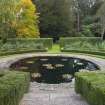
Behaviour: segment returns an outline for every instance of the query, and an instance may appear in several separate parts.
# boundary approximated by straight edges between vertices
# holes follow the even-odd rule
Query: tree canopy
[[[40,27],[40,31],[43,37],[43,33],[45,36],[46,34],[49,35],[55,36],[59,35],[57,36],[62,35],[73,35],[73,34],[75,31],[74,24],[75,18],[73,10],[74,9],[73,6],[73,0],[34,0],[34,2],[37,6],[38,11],[40,14],[40,20],[39,18],[40,22],[39,27]]]
[[[40,23],[39,25],[41,34],[44,38],[46,35],[53,36],[85,36],[90,37],[97,36],[101,36],[102,31],[101,33],[102,27],[101,28],[100,18],[102,16],[97,16],[98,11],[103,11],[100,9],[105,7],[101,5],[105,4],[102,2],[105,2],[104,0],[33,0],[33,1],[37,6],[38,11],[40,14]]]
[[[0,38],[4,39],[7,38],[19,37],[22,38],[36,38],[40,36],[43,37],[50,37],[75,36],[84,36],[88,37],[99,36],[104,37],[105,31],[105,15],[104,11],[105,7],[105,1],[103,0],[33,0],[33,2],[30,0],[1,0],[0,3]]]
[[[9,38],[22,37],[39,37],[38,18],[38,16],[36,12],[36,8],[34,4],[33,4],[31,0],[0,0],[0,37],[3,39]]]

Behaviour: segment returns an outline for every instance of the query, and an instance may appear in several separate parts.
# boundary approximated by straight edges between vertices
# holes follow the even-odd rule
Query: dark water
[[[46,57],[38,57],[28,58],[21,60],[17,62],[16,62],[10,66],[11,70],[15,70],[19,71],[30,72],[31,76],[31,81],[36,81],[40,83],[42,82],[47,83],[53,84],[67,82],[71,82],[74,77],[75,72],[79,72],[81,69],[85,69],[90,71],[99,70],[98,66],[93,63],[92,62],[77,58],[65,57],[52,57],[48,56]]]

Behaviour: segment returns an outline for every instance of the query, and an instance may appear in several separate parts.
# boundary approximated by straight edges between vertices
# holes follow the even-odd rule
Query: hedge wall
[[[92,50],[94,51],[84,50],[79,50],[73,49],[75,50],[71,49],[72,50],[66,49],[61,49],[62,52],[66,52],[79,53],[91,54],[94,55],[105,56],[105,51],[96,51]]]
[[[4,72],[6,73],[1,73],[2,75],[0,78],[0,105],[19,105],[19,103],[24,94],[24,93],[28,91],[30,79],[30,75],[27,73],[23,72],[19,73],[21,72]]]
[[[26,38],[28,39],[24,38],[14,38],[10,39],[6,39],[8,40],[3,44],[3,43],[4,42],[0,41],[0,46],[1,44],[0,49],[0,56],[4,55],[15,54],[23,53],[32,52],[45,52],[52,48],[53,42],[52,38]]]
[[[90,105],[105,105],[105,72],[82,72],[84,73],[79,72],[81,73],[76,73],[75,77],[76,75],[75,88],[76,92],[81,94],[87,101]]]
[[[84,42],[93,44],[98,43],[102,41],[102,38],[98,37],[68,37],[64,38],[60,38],[60,39],[59,43],[61,48],[65,46],[66,45],[70,45],[70,46],[75,43],[79,42],[84,43]]]
[[[99,37],[73,37],[69,38],[61,38],[59,43],[60,43],[61,52],[63,50],[65,52],[67,52],[73,50],[78,50],[85,51],[83,50],[92,51],[105,51],[105,41],[101,41],[103,40]]]
[[[26,38],[28,39],[24,38],[13,38],[15,39],[11,38],[13,39],[9,39],[8,38],[7,43],[13,43],[11,44],[15,43],[19,44],[22,45],[20,44],[27,45],[28,45],[32,43],[33,44],[42,44],[43,46],[44,47],[50,49],[52,48],[53,43],[53,39],[51,38]]]
[[[0,56],[4,56],[8,55],[17,54],[27,53],[38,52],[46,52],[48,50],[44,49],[28,49],[30,50],[25,49],[21,49],[19,50],[7,51],[3,50],[5,51],[1,50],[3,51],[0,51]]]

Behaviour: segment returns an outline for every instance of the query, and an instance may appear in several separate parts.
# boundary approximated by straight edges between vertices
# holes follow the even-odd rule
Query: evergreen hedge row
[[[28,91],[30,79],[30,75],[28,73],[22,72],[8,71],[10,72],[0,73],[1,74],[0,79],[0,105],[19,105],[19,103],[24,94],[24,93]]]
[[[10,38],[12,39],[7,39],[7,40],[4,44],[1,40],[0,42],[0,46],[1,44],[0,49],[0,56],[4,55],[15,54],[23,53],[32,52],[45,52],[52,48],[53,42],[52,38],[32,38],[34,39],[30,38],[25,39],[27,38]]]
[[[79,42],[84,43],[84,42],[93,44],[97,43],[102,42],[102,38],[100,37],[67,37],[65,38],[60,38],[60,39],[59,43],[61,48],[65,47],[65,45],[70,45],[70,46],[74,44],[75,43]]]
[[[71,37],[69,38],[61,38],[59,43],[60,45],[61,51],[64,52],[68,52],[79,53],[83,53],[96,55],[105,56],[105,41],[102,41],[102,38],[98,37]]]
[[[17,54],[27,53],[38,52],[46,52],[48,50],[44,49],[27,49],[29,50],[25,49],[21,49],[19,50],[7,51],[2,51],[4,50],[0,51],[0,56],[4,56],[8,55]]]
[[[73,49],[75,50],[71,49],[72,50],[68,49],[61,49],[62,52],[66,52],[79,53],[91,54],[94,55],[105,56],[105,51],[96,51],[92,50],[94,51],[85,50],[81,50]]]
[[[83,50],[90,51],[101,51],[99,50],[104,51],[105,51],[105,41],[102,41],[102,38],[98,37],[73,37],[69,38],[61,38],[59,43],[60,43],[61,52],[63,50],[65,52],[73,50],[78,50],[85,51]]]
[[[10,38],[12,39],[8,39],[7,42],[8,43],[16,44],[20,45],[18,44],[22,45],[22,44],[26,46],[27,45],[33,44],[34,45],[38,45],[42,44],[44,48],[46,48],[51,49],[53,44],[53,39],[51,38]]]
[[[87,101],[90,105],[105,105],[105,72],[79,72],[81,73],[76,73],[75,78],[76,82],[75,80],[75,88],[76,92],[82,95]]]

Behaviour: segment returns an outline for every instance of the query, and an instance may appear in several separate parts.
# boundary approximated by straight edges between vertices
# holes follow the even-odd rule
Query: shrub
[[[82,32],[81,32],[84,36],[89,37],[91,37],[95,35],[93,34],[91,29],[91,25],[83,25],[82,28]]]
[[[81,94],[88,102],[90,105],[105,105],[105,72],[85,72],[81,73],[76,73],[76,77],[75,88],[76,92]]]
[[[61,38],[60,41],[60,46],[63,50],[64,51],[68,51],[72,50],[70,51],[74,50],[85,51],[83,50],[90,51],[94,51],[105,50],[105,45],[103,41],[102,43],[102,39],[99,37],[73,37],[69,38]]]
[[[61,47],[63,47],[67,44],[71,45],[75,43],[81,43],[85,42],[89,43],[94,44],[98,42],[101,42],[102,41],[100,37],[67,37],[65,38],[60,38],[60,41],[59,42]]]
[[[3,73],[3,75],[4,76],[0,77],[0,105],[18,105],[20,100],[21,100],[22,96],[23,98],[24,93],[28,91],[30,79],[30,75],[27,73],[23,72],[19,73],[21,72],[14,72],[10,71],[12,72],[7,72]]]
[[[16,44],[20,46],[22,46],[23,44],[24,47],[28,45],[32,48],[34,48],[34,46],[41,44],[41,47],[43,43],[43,47],[46,48],[51,49],[52,47],[53,42],[52,38],[27,38],[29,39],[21,38],[17,38],[15,39],[8,39],[7,42],[8,43]]]
[[[21,38],[15,38],[17,39],[13,38],[15,39],[8,39],[6,43],[5,44],[1,44],[0,49],[0,55],[16,54],[20,53],[31,52],[43,52],[47,51],[47,50],[52,48],[53,40],[50,38],[39,38],[33,39],[29,38],[31,39],[27,38],[29,39]]]
[[[21,49],[19,50],[15,50],[9,51],[11,50],[7,51],[2,51],[0,52],[0,56],[4,56],[8,55],[17,54],[27,53],[38,52],[46,52],[48,50],[44,49],[33,49],[29,50],[25,49]]]
[[[82,53],[95,55],[103,56],[104,57],[105,56],[105,52],[101,51],[95,51],[83,50],[71,49],[61,49],[62,52],[67,52],[78,53]]]

